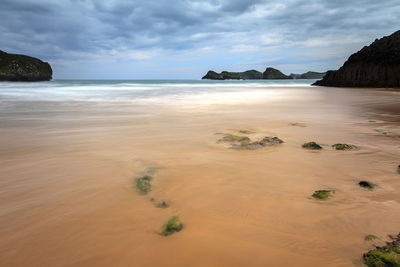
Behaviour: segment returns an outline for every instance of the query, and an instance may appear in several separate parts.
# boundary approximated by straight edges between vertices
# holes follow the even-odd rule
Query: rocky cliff
[[[261,72],[254,70],[247,70],[249,71],[241,72],[230,72],[224,71],[220,73],[218,73],[214,71],[208,71],[208,72],[202,79],[223,80],[239,80],[258,79],[262,79],[263,76]]]
[[[356,53],[350,56],[349,58],[339,70],[335,71],[328,71],[324,78],[314,83],[314,85],[327,86],[350,87],[400,87],[400,30],[391,35],[380,39],[376,39],[371,45],[366,46]]]
[[[269,67],[268,67],[263,74],[263,79],[291,79],[293,78],[284,74],[280,71],[276,69]]]
[[[40,60],[39,59],[23,55],[10,54],[0,51],[0,81],[47,81],[52,79],[52,70],[49,64]]]

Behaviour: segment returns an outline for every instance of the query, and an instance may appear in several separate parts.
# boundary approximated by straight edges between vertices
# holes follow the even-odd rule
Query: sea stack
[[[256,70],[249,70],[242,72],[233,72],[223,71],[220,73],[211,70],[209,71],[208,71],[206,75],[202,77],[202,79],[221,80],[253,80],[262,79],[263,74],[260,72]]]
[[[293,79],[293,78],[284,74],[280,71],[276,69],[269,67],[268,67],[263,74],[263,79]]]
[[[348,87],[365,87],[388,88],[400,88],[400,30],[391,35],[375,40],[371,45],[366,46],[356,53],[350,56],[349,58],[339,70],[335,71],[328,71],[324,78],[314,83],[314,85],[325,86]]]
[[[47,81],[52,79],[52,69],[48,62],[44,62],[39,59],[31,57],[25,55],[9,54],[0,50],[0,81]]]

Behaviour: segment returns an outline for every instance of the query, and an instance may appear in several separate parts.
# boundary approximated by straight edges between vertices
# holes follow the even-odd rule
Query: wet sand
[[[400,140],[393,137],[400,134],[400,91],[311,87],[293,88],[267,88],[274,93],[246,98],[220,98],[204,101],[200,99],[182,104],[162,103],[131,104],[122,102],[29,102],[13,103],[0,113],[0,266],[353,266],[359,264],[362,254],[371,248],[371,243],[364,241],[365,234],[373,234],[385,239],[388,234],[398,233],[400,224],[400,175],[395,171],[400,163]],[[286,142],[277,147],[251,151],[236,151],[216,142],[220,137],[217,132],[237,134],[239,130],[251,130],[250,138],[255,139],[265,136],[278,136]],[[144,173],[151,166],[159,169],[154,176],[153,189],[148,195],[139,194],[134,187],[134,179]],[[355,151],[335,151],[326,146],[320,151],[308,151],[300,147],[306,141],[316,141],[322,144],[347,143],[361,147]],[[159,235],[163,223],[173,215],[179,215],[185,227],[181,232],[165,237]],[[336,189],[333,199],[326,201],[311,199],[312,192],[320,189]],[[361,180],[368,180],[378,185],[374,191],[362,189],[356,184]],[[171,207],[164,209],[156,208],[150,198],[167,201]],[[307,127],[291,126],[294,122],[303,124]],[[388,131],[386,136],[376,130]]]

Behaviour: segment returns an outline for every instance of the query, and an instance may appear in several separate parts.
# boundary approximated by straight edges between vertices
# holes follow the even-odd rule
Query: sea
[[[55,80],[44,82],[0,82],[0,102],[25,101],[92,101],[96,102],[103,101],[111,102],[164,101],[174,101],[172,102],[186,101],[197,98],[218,97],[222,95],[240,97],[251,92],[263,90],[270,88],[283,87],[299,87],[310,86],[316,80],[299,80],[227,80],[223,81],[205,80]]]

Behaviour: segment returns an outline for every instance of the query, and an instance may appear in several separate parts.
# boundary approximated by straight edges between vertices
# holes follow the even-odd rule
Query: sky
[[[323,71],[339,68],[350,55],[376,39],[400,30],[400,0],[236,0],[149,0],[145,1],[123,0],[0,0],[0,50],[37,57],[51,64],[55,79],[199,79],[210,69],[217,71],[242,71],[250,69],[264,71],[267,66],[277,68],[287,74],[314,71]]]

